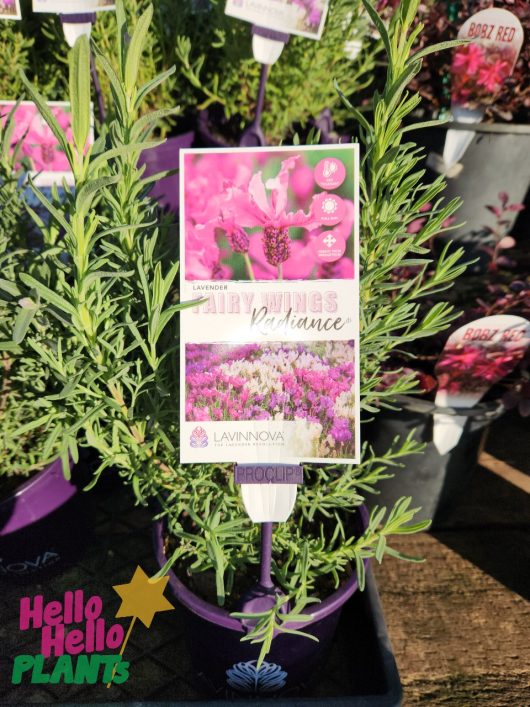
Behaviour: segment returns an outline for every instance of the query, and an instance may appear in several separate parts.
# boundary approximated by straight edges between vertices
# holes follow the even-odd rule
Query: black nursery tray
[[[99,594],[102,598],[110,621],[120,604],[112,585],[128,582],[138,564],[149,574],[157,571],[151,544],[151,512],[134,506],[121,488],[105,489],[95,498],[97,510],[94,541],[76,565],[61,574],[38,585],[22,587],[0,583],[2,595],[0,631],[0,705],[44,704],[70,706],[132,704],[139,707],[155,707],[167,705],[240,705],[350,705],[354,707],[396,707],[401,704],[402,690],[396,665],[389,641],[375,582],[371,571],[367,571],[367,585],[364,592],[356,592],[345,605],[331,652],[314,687],[302,696],[264,699],[206,699],[198,688],[184,641],[180,611],[165,612],[156,616],[150,631],[136,623],[124,656],[130,663],[129,681],[108,691],[104,685],[11,685],[10,679],[14,656],[20,653],[34,655],[40,651],[37,639],[18,629],[18,604],[22,596],[43,593],[46,600],[61,599],[65,591],[83,587],[86,595]]]

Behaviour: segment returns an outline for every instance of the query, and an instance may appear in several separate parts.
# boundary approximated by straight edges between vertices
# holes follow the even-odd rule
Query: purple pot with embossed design
[[[37,582],[63,569],[79,556],[81,549],[85,546],[89,530],[86,501],[73,482],[65,479],[60,458],[26,481],[0,503],[0,581]]]
[[[297,694],[314,682],[328,654],[341,614],[342,607],[358,588],[358,580],[354,570],[337,591],[307,611],[313,617],[310,621],[291,625],[317,637],[318,642],[293,634],[281,634],[275,637],[270,652],[258,671],[256,664],[261,646],[240,641],[246,632],[245,626],[224,609],[209,603],[196,595],[170,570],[170,587],[183,608],[186,643],[195,669],[204,685],[216,695],[281,695]],[[167,561],[164,548],[165,540],[165,526],[161,520],[154,525],[154,543],[157,562],[161,568]],[[358,519],[357,533],[361,534],[367,526],[368,513],[365,507],[361,507]]]

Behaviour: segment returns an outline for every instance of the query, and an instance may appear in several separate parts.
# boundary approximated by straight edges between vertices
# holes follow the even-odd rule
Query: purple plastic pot
[[[306,612],[312,616],[311,621],[290,625],[318,638],[318,643],[307,638],[289,634],[280,634],[274,638],[271,650],[258,671],[256,665],[261,646],[240,641],[246,631],[240,620],[231,617],[229,612],[200,598],[184,585],[170,569],[170,587],[183,608],[186,644],[194,666],[203,684],[213,693],[234,696],[241,694],[263,695],[296,694],[314,682],[327,656],[340,618],[342,607],[358,588],[357,576],[354,571],[337,591],[319,604],[311,605]],[[167,561],[164,550],[164,523],[158,520],[154,527],[154,540],[156,559],[161,568]],[[367,526],[368,513],[365,507],[360,507],[358,532],[362,533]]]
[[[61,570],[79,554],[81,548],[86,544],[87,526],[86,502],[81,502],[80,495],[75,485],[64,477],[60,458],[17,488],[13,494],[0,503],[0,580],[38,581]]]
[[[181,149],[192,147],[195,132],[191,131],[168,139],[161,145],[143,152],[140,158],[140,164],[146,164],[145,177],[150,176],[161,172],[178,168],[179,164],[179,153]],[[179,206],[179,175],[175,174],[162,179],[155,183],[150,195],[157,199],[161,205],[169,208],[172,212],[177,213]]]

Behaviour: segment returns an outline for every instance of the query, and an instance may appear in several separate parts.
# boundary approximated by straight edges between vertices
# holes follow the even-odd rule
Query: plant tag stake
[[[510,315],[494,315],[476,320],[459,328],[449,337],[435,369],[439,385],[435,400],[436,405],[444,407],[467,408],[473,407],[492,386],[512,371],[521,360],[530,344],[530,322],[521,317]],[[433,417],[433,441],[440,454],[445,454],[455,447],[459,440],[466,422],[467,416],[436,413]]]
[[[468,44],[457,48],[454,53],[451,71],[452,83],[452,97],[451,110],[453,117],[457,122],[474,124],[482,121],[486,105],[492,105],[505,80],[513,71],[523,43],[524,33],[520,22],[515,15],[506,10],[497,8],[490,8],[481,11],[468,18],[461,28],[458,34],[459,39],[473,40]],[[475,134],[473,130],[452,130],[447,131],[443,155],[442,168],[447,175],[457,165],[472,141]],[[435,159],[430,158],[429,165],[436,168]]]
[[[256,26],[252,27],[252,47],[254,59],[261,64],[261,68],[256,107],[255,118],[242,134],[239,144],[244,147],[266,145],[266,139],[261,127],[261,117],[264,105],[265,89],[270,67],[279,57],[289,39],[289,35],[284,33]]]
[[[235,466],[235,482],[241,485],[242,498],[247,512],[252,521],[256,523],[283,522],[287,520],[294,506],[297,492],[297,484],[303,483],[303,473],[300,465],[280,464],[244,464]]]
[[[96,18],[95,13],[80,13],[76,14],[61,14],[60,17],[65,38],[68,44],[72,49],[76,41],[80,36],[85,35],[90,38],[92,26]]]
[[[260,577],[258,582],[246,592],[242,599],[242,613],[257,613],[265,611],[275,605],[277,596],[284,594],[275,586],[271,578],[272,542],[272,530],[273,522],[285,522],[292,511],[296,498],[298,484],[303,484],[303,471],[301,465],[281,464],[238,464],[235,468],[234,478],[236,483],[241,485],[241,492],[246,511],[253,522],[261,524],[261,540]],[[242,622],[249,627],[251,623]]]

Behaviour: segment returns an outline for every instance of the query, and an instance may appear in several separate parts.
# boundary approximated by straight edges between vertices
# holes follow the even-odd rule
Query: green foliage
[[[14,330],[9,347],[27,386],[31,375],[44,382],[38,415],[17,429],[20,436],[45,427],[45,451],[59,450],[66,471],[70,454],[76,461],[79,445],[95,447],[102,460],[93,482],[105,468],[116,467],[141,502],[157,497],[176,545],[171,558],[192,580],[213,578],[213,593],[219,604],[234,608],[244,582],[247,589],[258,562],[258,531],[245,514],[229,465],[179,465],[178,460],[178,335],[175,315],[181,307],[176,286],[177,245],[171,225],[162,219],[148,192],[153,179],[146,179],[137,164],[141,151],[156,144],[149,138],[166,111],[146,112],[146,102],[173,74],[151,78],[142,74],[142,58],[149,43],[150,5],[136,21],[134,31],[128,28],[122,2],[117,2],[115,52],[110,56],[94,45],[98,66],[107,78],[114,105],[114,117],[91,148],[84,148],[88,100],[86,39],[79,40],[70,57],[70,99],[74,109],[75,141],[68,143],[42,99],[25,76],[24,84],[65,149],[75,178],[75,190],[67,190],[62,204],[32,187],[34,195],[51,212],[53,228],[43,229],[43,242],[34,263],[21,256],[0,299]],[[365,411],[377,410],[382,367],[397,346],[442,330],[455,315],[447,304],[439,303],[421,320],[419,310],[420,299],[447,286],[463,269],[447,253],[434,265],[425,244],[459,204],[443,205],[438,197],[444,185],[440,179],[431,186],[423,185],[416,146],[404,141],[403,120],[418,103],[404,88],[421,63],[411,52],[414,36],[410,31],[419,0],[403,0],[387,31],[379,26],[390,59],[385,91],[374,96],[373,117],[349,108],[358,123],[363,151],[361,171],[361,235],[362,403]],[[403,458],[422,449],[410,438],[397,442],[380,458],[365,446],[359,466],[307,467],[295,510],[288,522],[275,527],[273,538],[273,579],[283,590],[293,609],[285,615],[279,605],[259,617],[248,639],[262,644],[262,660],[276,631],[300,630],[300,614],[309,614],[314,600],[332,592],[354,566],[363,586],[365,559],[400,555],[391,547],[391,536],[423,530],[429,523],[414,523],[410,499],[402,499],[391,509],[374,509],[365,532],[359,532],[357,508]],[[386,392],[389,398],[414,386],[406,376]],[[419,233],[410,234],[406,227],[420,215],[426,221]],[[408,267],[417,268],[417,275],[402,277],[399,272]],[[365,3],[376,24],[380,24],[369,3]]]
[[[278,61],[272,66],[268,80],[262,124],[265,133],[272,144],[280,141],[290,134],[295,123],[305,124],[309,118],[317,117],[324,108],[340,109],[340,102],[333,85],[333,78],[339,79],[347,94],[353,97],[359,90],[369,84],[379,44],[369,39],[367,16],[361,12],[361,0],[331,0],[324,32],[321,41],[292,36]],[[226,118],[232,120],[240,130],[253,119],[261,66],[252,57],[250,25],[226,16],[224,12],[225,0],[212,0],[207,10],[199,11],[195,0],[184,0],[180,13],[179,35],[176,42],[176,54],[181,73],[190,86],[180,85],[179,103],[183,108],[196,107],[221,106]],[[354,41],[361,43],[362,51],[352,60],[347,56],[347,47]]]
[[[19,356],[19,343],[23,338],[37,310],[37,303],[29,297],[24,298],[16,282],[17,270],[21,268],[38,268],[44,266],[39,257],[39,242],[31,235],[31,221],[25,202],[25,184],[27,164],[20,152],[20,144],[11,149],[15,106],[5,118],[4,126],[0,125],[0,374],[0,446],[2,461],[0,469],[0,479],[4,488],[9,477],[26,476],[43,467],[55,456],[54,450],[45,448],[46,438],[40,425],[31,427],[27,433],[19,433],[22,426],[39,420],[42,416],[41,397],[46,389],[46,370],[39,361],[23,361]],[[43,233],[53,231],[53,226],[44,227]]]
[[[414,41],[422,28],[421,24],[413,24],[419,0],[403,0],[393,16],[388,31],[367,0],[362,1],[380,32],[388,54],[387,82],[382,93],[375,91],[372,122],[344,99],[358,125],[363,152],[361,170],[361,246],[360,253],[361,275],[361,394],[363,410],[377,412],[376,402],[385,406],[385,399],[414,390],[417,385],[413,375],[403,376],[383,392],[379,389],[382,366],[400,346],[443,331],[458,315],[447,302],[438,302],[424,315],[420,314],[423,299],[450,287],[455,279],[464,272],[466,266],[461,264],[463,252],[461,248],[449,253],[447,247],[434,263],[428,243],[434,236],[444,230],[444,224],[461,205],[458,197],[447,204],[439,197],[444,188],[444,177],[439,177],[431,184],[423,184],[424,171],[417,168],[422,153],[414,143],[406,142],[407,127],[402,122],[418,105],[420,97],[407,91],[406,87],[421,68],[419,53],[412,53]],[[407,232],[407,226],[419,218],[425,219],[422,228],[416,233]],[[422,53],[439,51],[444,45],[430,47]]]

